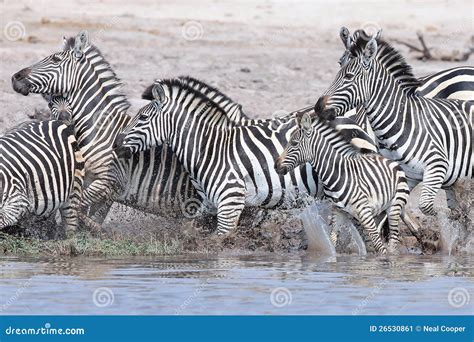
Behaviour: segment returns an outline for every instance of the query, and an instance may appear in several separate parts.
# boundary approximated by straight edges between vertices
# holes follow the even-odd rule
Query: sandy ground
[[[474,3],[468,0],[442,1],[298,1],[214,1],[210,0],[146,1],[99,1],[92,3],[81,0],[55,2],[46,0],[26,1],[1,0],[0,95],[0,132],[27,119],[38,109],[46,110],[46,105],[38,94],[24,97],[12,91],[10,79],[13,73],[60,49],[63,36],[74,35],[82,29],[88,29],[93,43],[99,47],[124,83],[124,91],[132,102],[131,115],[143,104],[140,95],[144,88],[156,78],[191,75],[214,85],[243,105],[244,110],[252,117],[269,117],[276,112],[293,110],[312,104],[332,80],[338,69],[338,60],[343,50],[338,35],[339,29],[343,24],[352,30],[363,27],[370,32],[382,27],[387,40],[399,39],[417,43],[415,31],[423,32],[428,44],[443,52],[462,51],[472,43]],[[473,56],[465,63],[420,61],[402,45],[396,44],[413,66],[416,75],[424,75],[459,65],[473,65]]]

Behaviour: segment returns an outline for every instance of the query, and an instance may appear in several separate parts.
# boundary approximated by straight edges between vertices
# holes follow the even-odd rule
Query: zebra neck
[[[347,169],[347,165],[354,156],[359,154],[352,147],[352,146],[330,128],[324,127],[315,135],[311,144],[313,151],[312,155],[314,156],[310,162],[313,167],[320,178],[321,182],[326,186],[331,186],[335,179],[335,172],[340,172]]]
[[[366,106],[366,114],[373,130],[377,137],[378,142],[383,144],[387,138],[402,134],[406,131],[410,131],[416,115],[418,115],[417,110],[417,96],[401,88],[393,78],[387,82],[383,82],[376,87],[371,98]]]
[[[83,78],[81,83],[78,84],[77,89],[71,92],[67,98],[71,106],[76,137],[81,148],[96,144],[101,141],[107,140],[111,147],[115,138],[130,121],[130,117],[126,114],[129,104],[125,96],[119,93],[115,81],[108,78],[100,78],[94,72]]]

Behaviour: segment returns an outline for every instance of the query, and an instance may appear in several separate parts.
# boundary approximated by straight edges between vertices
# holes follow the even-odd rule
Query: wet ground
[[[472,257],[424,256],[409,255],[390,258],[369,256],[365,257],[352,256],[312,257],[290,254],[284,256],[273,254],[217,256],[189,256],[154,258],[108,259],[82,258],[57,260],[4,257],[0,258],[0,310],[2,314],[214,314],[344,314],[349,315],[364,314],[415,314],[419,315],[440,314],[473,314],[474,281],[472,275],[474,270]]]

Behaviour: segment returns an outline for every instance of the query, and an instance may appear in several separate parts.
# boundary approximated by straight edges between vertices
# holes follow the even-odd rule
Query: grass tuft
[[[0,254],[7,255],[40,256],[104,256],[108,257],[121,256],[144,256],[173,255],[181,253],[183,250],[182,244],[176,239],[162,238],[161,239],[154,235],[150,235],[139,239],[128,236],[117,234],[110,236],[95,237],[87,233],[82,232],[77,234],[70,238],[62,240],[45,240],[11,235],[0,232]]]

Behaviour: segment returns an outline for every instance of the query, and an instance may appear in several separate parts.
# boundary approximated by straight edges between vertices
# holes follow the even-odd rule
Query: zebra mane
[[[321,122],[330,127],[347,143],[355,150],[361,153],[377,153],[377,146],[373,140],[353,119],[346,117],[340,117],[336,116],[335,109],[330,109],[326,110],[325,108],[328,97],[320,97],[315,105],[313,115]]]
[[[100,50],[93,44],[89,44],[86,48],[85,53],[87,55],[93,54],[93,59],[94,69],[100,70],[100,73],[96,73],[99,78],[107,78],[107,85],[108,93],[112,94],[118,98],[125,111],[130,108],[130,104],[125,94],[123,94],[122,89],[123,83],[118,77],[110,64],[104,57]],[[74,49],[75,41],[75,37],[70,37],[65,39],[63,50],[65,51]]]
[[[353,120],[349,118],[345,117],[335,117],[333,120],[327,121],[323,119],[320,121],[322,121],[335,130],[342,139],[351,145],[352,148],[361,153],[377,153],[377,148],[375,143],[369,135]]]
[[[191,93],[195,97],[218,109],[226,119],[236,124],[240,124],[243,119],[249,119],[241,110],[241,105],[233,101],[231,98],[224,94],[216,88],[211,86],[204,82],[189,76],[181,76],[176,78],[164,79],[156,81],[167,87],[172,88],[176,87],[188,93]],[[229,116],[228,109],[222,106],[222,102],[232,103],[237,106],[238,117]],[[148,100],[154,100],[152,90],[155,83],[151,84],[153,85],[148,86],[142,94],[142,98]]]
[[[230,120],[235,121],[238,125],[244,119],[249,119],[247,115],[242,111],[242,105],[234,101],[228,96],[216,88],[202,81],[190,76],[180,76],[172,80],[180,80],[182,83],[182,85],[186,85],[205,96],[209,100],[213,100],[215,104],[223,109],[226,113]],[[142,96],[143,99],[149,100],[153,100],[152,90],[153,84],[152,86],[147,87]],[[235,106],[235,110],[232,111],[232,113],[227,113],[227,109],[222,106],[223,101],[227,105]],[[231,114],[235,114],[233,118]]]
[[[412,71],[412,67],[407,63],[405,59],[398,50],[397,50],[387,42],[379,38],[377,41],[378,49],[376,58],[392,76],[396,79],[400,86],[402,88],[410,93],[415,91],[422,83],[415,77]],[[351,47],[350,52],[353,57],[358,57],[362,56],[367,43],[371,39],[363,30],[358,30],[353,34],[354,41]]]
[[[33,125],[44,123],[53,122],[53,124],[57,124],[58,126],[63,125],[65,124],[56,120],[38,120],[32,119],[34,120],[27,120],[17,125],[6,130],[0,137],[0,139],[5,136],[10,134],[14,134],[18,132],[22,131],[26,129],[30,129]]]

